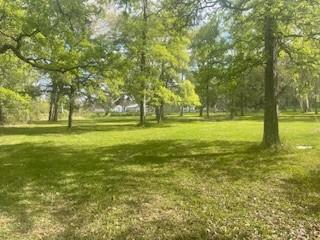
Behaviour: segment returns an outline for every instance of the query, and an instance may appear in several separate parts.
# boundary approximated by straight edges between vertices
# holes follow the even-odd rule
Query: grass
[[[77,121],[72,131],[67,130],[64,122],[57,124],[39,122],[28,125],[0,128],[0,239],[28,240],[39,239],[53,240],[60,239],[94,240],[107,239],[262,239],[320,239],[320,126],[318,118],[311,115],[282,114],[280,127],[285,149],[279,152],[261,150],[259,144],[262,137],[262,122],[260,116],[250,116],[228,121],[223,118],[204,120],[191,115],[183,118],[172,117],[159,126],[152,122],[144,128],[137,127],[135,117],[112,117]],[[311,145],[313,149],[297,150],[295,145]]]

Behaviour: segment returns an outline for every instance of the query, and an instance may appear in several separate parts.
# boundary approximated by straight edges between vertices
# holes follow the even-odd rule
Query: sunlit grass
[[[305,237],[314,238],[320,237],[320,121],[311,114],[303,115],[282,114],[280,127],[284,146],[282,152],[263,151],[259,145],[262,138],[262,120],[260,115],[242,117],[230,122],[223,115],[207,120],[195,116],[179,117],[171,116],[162,126],[151,122],[144,128],[138,127],[135,117],[112,117],[77,121],[72,131],[67,130],[64,122],[53,124],[43,122],[0,129],[0,239],[271,239],[297,239]],[[308,150],[297,150],[296,145],[313,146]]]

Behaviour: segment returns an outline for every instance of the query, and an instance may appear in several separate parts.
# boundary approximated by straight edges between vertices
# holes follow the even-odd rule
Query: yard
[[[82,239],[210,239],[320,239],[320,119],[311,114],[287,114],[280,116],[280,130],[284,146],[280,151],[262,150],[259,145],[262,138],[262,117],[250,115],[230,122],[222,117],[205,120],[190,115],[182,118],[171,117],[161,125],[151,122],[145,128],[138,127],[134,117],[111,117],[75,121],[75,128],[67,130],[65,121],[54,125],[44,122],[0,128],[0,239],[32,240],[37,239]],[[296,146],[308,146],[300,149]]]

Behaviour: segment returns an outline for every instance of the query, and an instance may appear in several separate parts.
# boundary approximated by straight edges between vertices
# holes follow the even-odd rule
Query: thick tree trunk
[[[276,77],[276,69],[275,71],[277,61],[276,50],[275,25],[276,25],[275,20],[272,16],[266,16],[264,26],[265,34],[264,38],[265,44],[265,54],[266,58],[265,75],[265,98],[264,121],[264,126],[263,145],[266,147],[270,147],[280,144],[279,129],[277,107],[276,86],[277,88]]]
[[[318,98],[316,95],[315,100],[315,104],[314,102],[315,106],[314,104],[315,111],[315,114],[318,115]]]
[[[54,104],[53,118],[52,121],[57,122],[58,122],[58,118],[59,110],[58,112],[59,108],[59,95],[57,95],[56,100]]]
[[[51,121],[56,122],[58,121],[58,117],[59,99],[59,92],[58,87],[54,84],[53,83],[53,88],[51,93],[50,102],[49,115],[48,120]]]

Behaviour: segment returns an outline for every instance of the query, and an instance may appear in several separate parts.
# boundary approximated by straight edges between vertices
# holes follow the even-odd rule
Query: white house
[[[131,104],[133,105],[129,105],[125,108],[125,112],[139,112],[139,108],[140,109],[138,104]]]
[[[120,105],[117,105],[113,107],[111,111],[116,113],[120,113],[124,112],[124,107]]]

